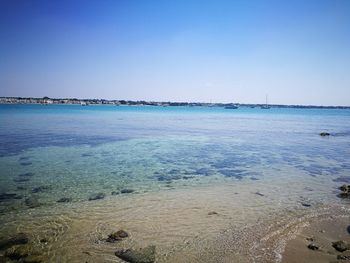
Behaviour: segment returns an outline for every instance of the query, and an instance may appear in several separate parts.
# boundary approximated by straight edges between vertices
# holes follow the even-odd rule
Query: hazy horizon
[[[265,94],[269,94],[269,104],[315,105],[335,105],[350,106],[350,6],[350,2],[345,0],[301,1],[284,2],[276,1],[113,1],[46,1],[2,0],[0,6],[0,96],[22,97],[87,98],[157,101],[210,102],[265,103]]]

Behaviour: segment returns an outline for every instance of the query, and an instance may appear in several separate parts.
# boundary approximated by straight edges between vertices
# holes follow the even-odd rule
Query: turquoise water
[[[281,235],[281,227],[302,223],[310,217],[323,217],[343,213],[343,205],[349,201],[337,198],[338,186],[350,181],[350,110],[320,109],[277,109],[241,108],[234,110],[211,107],[164,107],[41,105],[0,105],[0,239],[23,231],[31,237],[26,249],[38,251],[44,258],[44,262],[121,262],[113,255],[116,248],[138,248],[152,244],[157,246],[157,262],[221,262],[222,256],[242,262],[270,262],[290,234]],[[121,228],[126,229],[131,237],[122,242],[110,244],[104,241],[108,234]],[[318,134],[324,131],[332,133],[330,137],[322,137]],[[251,252],[246,250],[252,244],[256,248]],[[104,200],[94,200],[97,194]],[[339,209],[333,210],[333,205],[340,205]],[[56,202],[64,197],[66,202]],[[244,230],[248,225],[252,231]],[[217,214],[209,215],[213,210]]]
[[[348,181],[350,173],[350,110],[320,109],[278,109],[262,110],[258,108],[241,108],[237,110],[203,107],[177,107],[91,106],[85,107],[73,105],[0,105],[0,193],[15,193],[20,197],[1,200],[0,205],[3,213],[10,209],[27,209],[24,199],[33,195],[46,204],[56,205],[58,199],[68,196],[74,202],[86,201],[91,195],[102,192],[108,196],[113,192],[119,193],[123,189],[133,189],[137,194],[167,188],[177,188],[222,182],[256,181],[268,176],[286,176],[286,171],[291,172],[287,176],[292,177],[296,174],[314,178],[316,183],[319,177],[335,181]],[[327,131],[335,135],[325,138],[319,136],[320,131]]]

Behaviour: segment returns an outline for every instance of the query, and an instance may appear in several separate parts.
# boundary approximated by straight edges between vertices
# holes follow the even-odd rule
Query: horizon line
[[[2,99],[23,99],[46,100],[67,100],[90,101],[96,100],[101,101],[110,101],[108,102],[116,101],[135,102],[139,103],[143,102],[150,103],[174,103],[197,104],[209,104],[225,105],[229,104],[242,105],[265,105],[265,103],[251,103],[229,102],[218,102],[184,101],[176,101],[166,100],[162,101],[152,100],[147,100],[117,99],[94,98],[92,98],[62,97],[50,97],[46,96],[40,97],[33,97],[11,96],[0,96],[0,100]],[[350,108],[350,105],[327,105],[305,104],[269,104],[267,105],[274,106],[282,106],[289,107],[287,106],[294,107],[309,107],[330,108]],[[3,103],[0,101],[0,104],[5,104]]]

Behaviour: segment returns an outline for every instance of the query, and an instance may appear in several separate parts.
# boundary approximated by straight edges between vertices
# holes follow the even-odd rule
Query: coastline
[[[231,109],[239,109],[239,107],[248,108],[263,108],[267,105],[264,103],[257,103],[219,102],[189,102],[167,101],[156,101],[134,100],[106,99],[88,99],[66,98],[53,98],[45,97],[41,98],[25,97],[0,97],[0,105],[47,105],[45,106],[54,105],[64,105],[93,106],[101,105],[120,106],[144,106],[167,107],[217,107]],[[350,106],[340,105],[310,105],[288,104],[268,104],[269,108],[279,108],[286,109],[284,108],[299,109],[350,109]]]

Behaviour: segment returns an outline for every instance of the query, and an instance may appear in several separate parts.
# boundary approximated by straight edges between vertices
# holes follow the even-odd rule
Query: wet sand
[[[337,251],[336,249],[332,247],[332,243],[341,240],[350,243],[350,233],[348,229],[350,226],[350,216],[336,217],[331,217],[329,218],[318,218],[311,220],[311,222],[297,234],[294,239],[290,240],[287,244],[283,254],[282,263],[318,263],[341,262],[350,262],[350,250],[342,252]],[[317,250],[312,250],[307,247],[312,243],[320,248]],[[337,259],[337,255],[348,256],[348,260]]]

